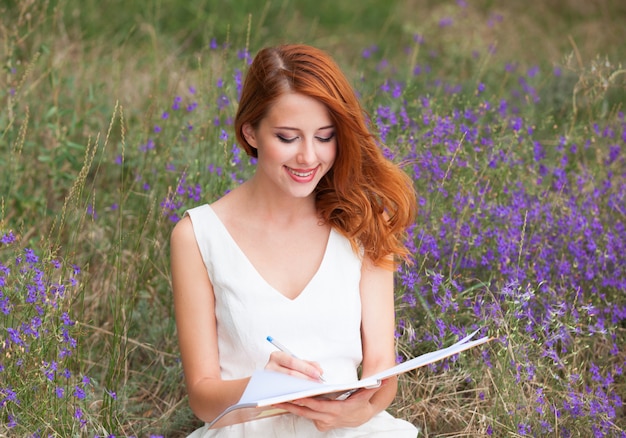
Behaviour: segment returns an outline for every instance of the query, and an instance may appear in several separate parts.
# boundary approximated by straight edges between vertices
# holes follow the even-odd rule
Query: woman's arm
[[[194,235],[192,222],[187,215],[175,226],[171,236],[171,270],[177,330],[185,380],[191,408],[197,417],[207,422],[213,419],[225,409],[238,401],[249,379],[229,380],[221,380],[220,371],[216,323],[214,293]]]
[[[362,343],[363,349],[362,378],[366,377],[392,367],[396,364],[395,343],[395,309],[394,286],[394,271],[378,266],[374,266],[367,258],[363,264],[361,280],[362,326]],[[369,400],[376,413],[385,409],[392,403],[397,391],[397,378],[388,379],[386,384]]]

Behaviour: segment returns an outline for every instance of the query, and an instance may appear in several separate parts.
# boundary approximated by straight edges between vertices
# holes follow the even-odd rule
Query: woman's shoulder
[[[192,241],[190,240],[195,239],[192,221],[189,215],[185,214],[174,226],[171,232],[170,239],[171,243],[173,244]]]
[[[188,241],[195,238],[194,223],[202,222],[206,220],[207,216],[212,214],[211,204],[204,204],[195,206],[186,210],[183,216],[174,226],[171,233],[171,239],[176,240],[184,240]]]
[[[245,197],[243,195],[242,185],[237,187],[211,203],[204,206],[209,209],[217,216],[222,223],[227,224],[231,222],[235,218],[246,218],[245,209]]]

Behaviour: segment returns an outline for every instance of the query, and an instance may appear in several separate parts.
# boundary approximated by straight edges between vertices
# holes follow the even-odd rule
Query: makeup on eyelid
[[[301,137],[298,136],[294,137],[287,137],[280,134],[276,134],[276,136],[281,142],[288,143],[292,143]],[[330,136],[324,137],[316,136],[315,138],[319,141],[323,143],[329,142],[335,137],[335,133],[334,132],[329,135]]]

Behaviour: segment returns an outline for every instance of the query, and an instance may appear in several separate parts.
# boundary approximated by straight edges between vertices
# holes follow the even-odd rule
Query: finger
[[[316,381],[320,381],[323,371],[317,363],[300,359],[287,354],[288,355],[281,355],[279,360],[284,367],[294,371],[303,375],[312,380]]]
[[[270,355],[270,359],[265,368],[271,370],[281,372],[298,377],[316,381],[320,381],[322,372],[321,367],[315,362],[305,361],[283,352],[272,352]]]
[[[308,362],[310,365],[314,367],[318,374],[319,381],[320,380],[325,382],[325,381],[324,377],[323,379],[324,371],[320,364],[316,362]]]
[[[287,402],[274,405],[275,408],[286,410],[288,412],[295,415],[311,419],[310,416],[314,413],[310,409],[305,406],[297,404],[296,402]]]
[[[311,420],[315,425],[317,429],[324,432],[338,426],[334,426],[336,419],[333,421],[334,416],[324,412],[318,411],[307,406],[304,405],[309,403],[309,399],[304,399],[302,400],[298,400],[291,402],[274,405],[275,407],[286,410],[292,414]]]
[[[321,382],[326,382],[323,376],[324,372],[321,366],[317,362],[307,361],[302,361],[303,365],[303,372],[309,376],[313,380]]]
[[[311,420],[327,420],[328,414],[311,408],[312,407],[307,406],[307,402],[304,400],[294,400],[296,401],[287,402],[275,405],[275,407],[286,410],[291,413],[295,415],[307,418]]]
[[[380,387],[376,387],[378,388],[366,389],[368,388],[362,388],[353,393],[347,400],[368,400],[372,398],[377,391],[379,391]]]

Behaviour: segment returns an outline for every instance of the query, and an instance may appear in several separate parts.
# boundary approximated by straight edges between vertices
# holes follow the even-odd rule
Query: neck
[[[312,194],[304,198],[297,198],[280,193],[274,190],[266,190],[258,184],[256,184],[250,180],[240,187],[244,190],[244,194],[246,209],[249,213],[262,220],[268,220],[278,224],[301,220],[313,216],[317,216],[315,205],[315,196]]]

